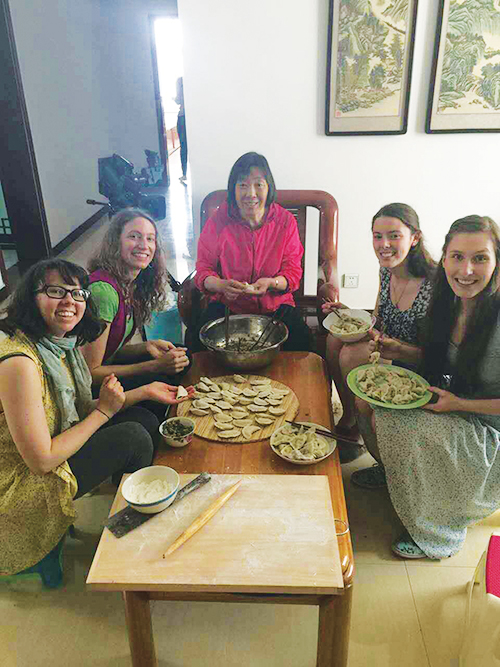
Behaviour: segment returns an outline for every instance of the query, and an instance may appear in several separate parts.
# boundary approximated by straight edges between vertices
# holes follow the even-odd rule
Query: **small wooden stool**
[[[493,533],[490,538],[489,543],[479,562],[472,580],[468,585],[468,600],[466,613],[464,639],[460,656],[460,667],[500,667],[500,534]],[[479,584],[480,588],[476,593],[476,598],[473,602],[474,584]]]

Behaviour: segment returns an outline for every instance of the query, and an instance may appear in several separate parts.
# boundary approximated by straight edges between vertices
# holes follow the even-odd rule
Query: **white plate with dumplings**
[[[310,422],[295,422],[295,424],[286,423],[271,434],[270,445],[275,454],[287,462],[298,465],[311,465],[321,462],[330,456],[335,450],[337,444],[335,438],[311,433],[311,426],[319,430],[329,430],[324,426]],[[306,436],[305,440],[300,437],[294,441],[296,436]],[[296,425],[302,425],[302,429]]]

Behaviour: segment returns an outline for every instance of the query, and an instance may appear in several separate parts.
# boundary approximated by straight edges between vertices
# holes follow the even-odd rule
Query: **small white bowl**
[[[159,427],[159,431],[168,446],[177,447],[183,447],[189,444],[192,440],[195,427],[195,422],[193,419],[186,417],[173,417],[162,422]],[[175,422],[179,422],[184,425],[190,427],[191,431],[181,438],[171,436],[163,432],[167,425]]]
[[[335,313],[330,313],[323,321],[323,325],[333,337],[337,338],[344,342],[349,343],[357,342],[365,337],[375,324],[376,318],[366,311],[358,309],[339,309],[343,314],[358,318],[364,321],[368,326],[367,330],[345,334],[334,333],[330,329],[330,327],[338,323],[338,319]]]
[[[128,477],[123,484],[121,491],[124,498],[129,505],[141,513],[150,514],[161,512],[166,508],[173,503],[179,489],[180,481],[178,473],[171,468],[164,466],[150,466],[141,469],[135,472]],[[136,485],[143,482],[152,482],[156,480],[166,481],[175,488],[168,496],[151,503],[140,503],[132,502],[128,496],[131,488]]]

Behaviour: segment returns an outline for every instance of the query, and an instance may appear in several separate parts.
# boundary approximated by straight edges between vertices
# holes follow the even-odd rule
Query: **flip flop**
[[[384,467],[380,464],[375,463],[372,467],[354,471],[351,475],[351,481],[353,484],[362,488],[371,489],[383,488],[387,485]]]
[[[406,530],[391,546],[392,551],[401,558],[410,559],[418,559],[427,558],[426,554],[423,551],[415,542]]]

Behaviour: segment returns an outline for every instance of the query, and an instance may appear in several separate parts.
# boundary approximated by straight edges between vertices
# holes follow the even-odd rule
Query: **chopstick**
[[[334,431],[330,431],[326,429],[320,429],[316,428],[315,431],[318,435],[322,435],[324,436],[333,438],[340,441],[344,441],[350,443],[359,444],[358,439],[338,433]],[[303,426],[305,425],[295,421],[285,420],[289,423],[295,426]]]
[[[238,489],[243,480],[241,479],[228,490],[224,493],[216,500],[203,512],[192,523],[172,544],[163,555],[163,560],[183,544],[207,523]]]

